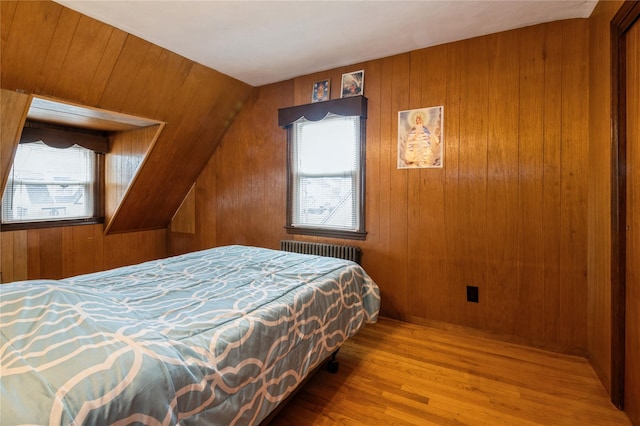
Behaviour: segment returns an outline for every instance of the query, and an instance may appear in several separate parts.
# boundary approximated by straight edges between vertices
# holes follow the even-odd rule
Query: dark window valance
[[[342,116],[358,116],[363,119],[367,119],[367,99],[363,96],[353,96],[344,98],[284,108],[278,110],[278,123],[280,127],[286,127],[303,117],[310,121],[320,121],[330,113]]]
[[[67,148],[76,144],[90,150],[104,154],[108,153],[109,149],[109,138],[102,132],[82,130],[70,128],[64,128],[56,126],[48,126],[33,122],[27,122],[24,127],[20,139],[20,143],[31,143],[41,141],[50,147],[59,148]]]

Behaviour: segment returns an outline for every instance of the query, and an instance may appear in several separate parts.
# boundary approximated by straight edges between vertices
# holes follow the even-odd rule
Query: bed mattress
[[[31,280],[0,285],[0,367],[1,403],[0,425],[28,424],[115,424],[252,425],[264,419],[312,370],[364,324],[376,321],[380,303],[379,289],[362,268],[351,261],[244,246],[225,246],[87,275],[58,280]]]

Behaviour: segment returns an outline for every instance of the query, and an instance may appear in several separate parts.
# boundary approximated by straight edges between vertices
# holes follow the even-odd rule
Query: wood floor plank
[[[337,356],[341,367],[336,375],[321,368],[271,422],[271,426],[300,425],[322,426],[327,425],[519,425],[632,425],[626,415],[614,407],[588,362],[582,357],[547,351],[480,335],[463,329],[446,330],[382,318],[375,324],[366,326],[355,336],[344,344]]]

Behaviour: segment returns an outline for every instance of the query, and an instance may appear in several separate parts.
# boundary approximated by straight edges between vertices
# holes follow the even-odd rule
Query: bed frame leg
[[[332,353],[330,360],[327,363],[327,371],[333,374],[337,373],[339,368],[339,363],[336,359],[339,349]]]

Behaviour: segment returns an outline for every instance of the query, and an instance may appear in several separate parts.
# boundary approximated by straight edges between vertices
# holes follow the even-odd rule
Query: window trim
[[[289,234],[295,234],[346,239],[361,240],[366,240],[365,202],[366,162],[366,134],[367,100],[364,96],[354,96],[339,99],[296,106],[278,110],[278,124],[287,131],[287,188],[286,221],[285,228]],[[304,118],[310,121],[320,121],[330,113],[342,116],[360,116],[360,192],[358,201],[359,229],[355,231],[315,227],[308,227],[292,226],[293,181],[294,177],[291,165],[293,150],[293,125],[297,120]]]
[[[4,223],[0,221],[0,231],[10,231],[49,228],[104,223],[104,173],[105,155],[109,147],[108,136],[103,132],[77,128],[27,121],[24,126],[19,143],[24,144],[40,141],[53,148],[62,148],[77,144],[86,149],[93,151],[96,155],[94,174],[94,216],[83,218]],[[67,141],[73,139],[73,144]],[[4,190],[0,197],[4,196]]]

